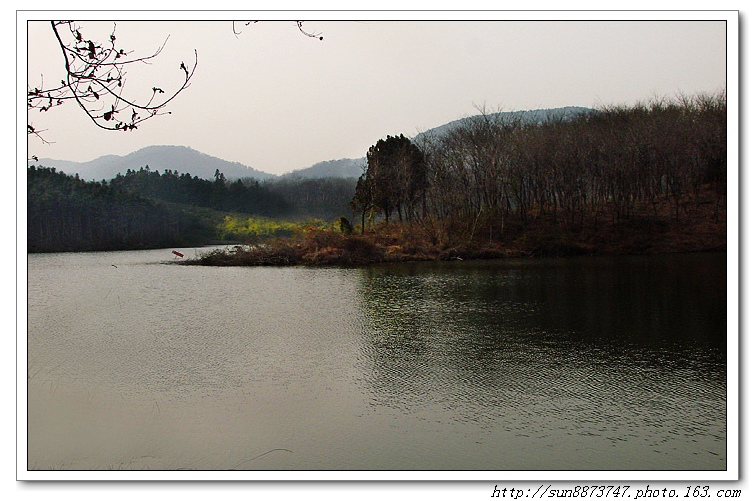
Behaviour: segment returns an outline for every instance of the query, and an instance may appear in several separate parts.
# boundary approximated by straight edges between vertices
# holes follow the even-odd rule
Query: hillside
[[[421,140],[423,151],[404,136],[381,139],[370,153],[370,162],[356,186],[352,206],[357,217],[353,224],[344,217],[337,228],[318,230],[257,246],[210,253],[196,264],[227,265],[355,264],[417,260],[449,260],[512,257],[560,257],[586,255],[649,254],[680,252],[727,251],[727,118],[725,93],[710,97],[699,97],[670,102],[611,107],[592,112],[571,109],[515,114],[489,114],[446,125],[444,129],[431,131],[427,141]],[[447,133],[449,141],[432,139]]]
[[[536,124],[549,120],[568,119],[594,111],[588,107],[566,107],[525,111],[518,111],[489,113],[489,116],[501,118],[505,121],[521,120],[525,123]],[[465,117],[425,131],[415,136],[415,140],[423,138],[437,138],[451,130],[463,125],[478,115],[469,117]]]
[[[151,170],[161,172],[167,170],[185,173],[204,179],[213,179],[216,170],[222,172],[227,179],[250,178],[261,180],[272,178],[273,175],[252,168],[237,162],[232,162],[208,155],[184,146],[149,146],[124,156],[108,155],[84,163],[55,160],[44,158],[32,163],[38,166],[51,167],[70,175],[79,174],[80,178],[86,180],[108,180],[113,178],[119,173],[124,174],[130,169],[135,171],[148,165]]]
[[[184,146],[149,146],[124,156],[108,155],[86,162],[75,162],[45,158],[28,163],[32,165],[55,168],[60,172],[72,175],[78,174],[81,179],[98,181],[113,179],[118,173],[125,174],[129,169],[137,170],[148,165],[152,171],[163,172],[168,170],[212,180],[217,169],[229,180],[254,178],[259,181],[275,179],[314,179],[331,178],[348,179],[357,178],[362,174],[366,162],[365,158],[346,158],[321,161],[309,167],[295,170],[279,176],[258,170],[237,162],[232,162],[208,155]],[[588,108],[578,107],[565,107],[561,108],[497,113],[490,114],[512,120],[519,119],[532,124],[555,118],[569,118],[593,111]],[[415,136],[415,141],[427,138],[436,138],[474,118],[473,116],[453,121],[428,130]]]
[[[293,171],[282,175],[281,178],[305,179],[328,178],[341,178],[345,179],[352,178],[357,178],[362,174],[366,159],[364,158],[352,159],[347,158],[336,160],[330,160],[317,163],[307,168]]]

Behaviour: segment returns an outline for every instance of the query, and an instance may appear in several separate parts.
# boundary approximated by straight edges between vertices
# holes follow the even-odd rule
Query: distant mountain
[[[561,119],[569,119],[581,115],[593,112],[594,110],[584,107],[564,107],[558,108],[505,112],[490,113],[490,114],[503,119],[513,121],[519,119],[526,123],[541,123],[548,120]],[[476,115],[456,120],[440,126],[430,129],[419,134],[413,139],[417,140],[423,138],[437,138],[449,131],[462,125],[480,115]]]
[[[128,169],[135,170],[148,166],[153,170],[160,172],[167,170],[176,171],[205,179],[213,179],[216,170],[222,172],[227,179],[246,178],[254,178],[262,180],[274,177],[275,175],[257,170],[237,162],[231,162],[199,152],[188,147],[180,146],[149,146],[124,156],[108,155],[84,163],[47,159],[42,159],[28,163],[53,168],[70,175],[78,174],[83,180],[108,180],[114,178],[118,173],[125,174]]]
[[[330,160],[317,163],[310,167],[290,172],[280,176],[283,178],[299,178],[303,179],[324,178],[357,178],[363,173],[363,167],[366,163],[365,157],[357,159],[350,159],[346,158],[337,160]]]
[[[189,174],[204,179],[213,179],[216,170],[222,172],[227,179],[254,178],[261,181],[276,178],[284,179],[344,178],[358,178],[362,173],[366,158],[328,160],[279,176],[254,169],[238,162],[231,162],[205,154],[184,146],[150,146],[124,156],[108,155],[84,163],[49,159],[45,158],[28,163],[41,166],[51,167],[70,175],[78,174],[83,180],[93,180],[112,179],[119,173],[125,174],[128,169],[137,170],[148,165],[151,170],[162,172],[167,169]],[[565,107],[561,108],[493,113],[507,119],[521,119],[527,122],[536,123],[551,119],[568,119],[578,115],[592,112],[591,108],[579,107]],[[428,138],[436,138],[474,118],[473,116],[453,121],[418,134],[414,137],[414,141]]]

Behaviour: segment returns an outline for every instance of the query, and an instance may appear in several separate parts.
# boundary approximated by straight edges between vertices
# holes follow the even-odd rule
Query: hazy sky
[[[306,21],[305,29],[323,34],[323,42],[302,36],[293,22],[266,21],[245,27],[235,37],[231,20],[117,21],[118,45],[145,55],[155,50],[170,35],[166,48],[154,65],[130,68],[127,87],[134,92],[156,86],[167,89],[181,77],[180,62],[193,60],[194,48],[200,61],[191,86],[170,105],[171,115],[154,118],[130,133],[100,131],[71,103],[43,114],[34,111],[29,120],[55,144],[45,145],[31,137],[28,155],[66,160],[87,161],[106,154],[124,155],[148,145],[181,145],[274,174],[304,168],[323,160],[360,157],[380,138],[401,133],[409,136],[476,112],[476,105],[505,111],[572,106],[598,106],[606,104],[631,104],[658,96],[717,92],[726,86],[726,22],[689,19],[689,14],[677,13],[672,21],[655,20],[652,13],[632,13],[632,20],[604,13],[599,20],[544,20],[530,14],[531,21],[499,21],[511,14],[503,12],[479,21],[383,21]],[[48,22],[28,22],[29,85],[61,80],[61,57]],[[85,35],[108,37],[113,23],[79,22]],[[724,19],[714,13],[696,13],[709,19]],[[377,13],[384,19],[403,16]],[[129,13],[130,19],[151,17]],[[36,19],[45,19],[43,12],[33,14]]]

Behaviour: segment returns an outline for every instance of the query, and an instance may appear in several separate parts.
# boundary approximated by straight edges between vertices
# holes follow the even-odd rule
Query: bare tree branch
[[[304,30],[302,21],[296,21],[297,26],[301,33],[308,37],[312,38],[316,38],[320,40],[323,40],[323,36],[319,33],[309,32]]]
[[[151,95],[145,102],[128,97],[123,93],[126,82],[126,69],[138,63],[147,64],[160,55],[168,39],[150,55],[133,57],[132,53],[116,46],[116,24],[105,43],[84,37],[81,28],[72,21],[51,21],[51,28],[61,50],[66,75],[59,85],[45,88],[44,84],[27,90],[27,109],[43,112],[74,100],[95,125],[103,129],[128,131],[136,129],[143,122],[156,116],[171,113],[163,110],[176,97],[188,87],[196,69],[198,58],[195,50],[193,63],[189,68],[184,61],[178,66],[184,75],[183,81],[176,90],[167,95],[163,89],[153,86]],[[30,124],[27,129],[28,134],[34,134],[45,142],[38,132]]]
[[[131,131],[147,120],[160,115],[171,114],[164,108],[188,87],[198,65],[198,55],[195,49],[193,63],[181,62],[178,68],[183,74],[183,80],[177,88],[170,93],[158,86],[151,86],[151,95],[146,99],[139,100],[124,93],[127,69],[139,64],[151,64],[162,52],[168,41],[169,37],[151,54],[139,56],[116,45],[116,23],[106,41],[100,41],[84,36],[82,28],[73,21],[51,21],[51,28],[61,51],[65,76],[58,85],[46,86],[42,77],[39,87],[27,87],[27,110],[44,112],[73,100],[98,128],[109,130]],[[27,133],[36,137],[45,144],[50,144],[41,135],[42,131],[35,128],[29,119]],[[323,39],[320,34],[305,30],[302,21],[295,21],[297,27],[301,33],[310,38]],[[233,21],[233,34],[238,37],[241,31]],[[243,26],[248,26],[259,21],[246,21]]]
[[[234,35],[238,38],[238,37],[241,33],[241,30],[236,31],[236,21],[233,21],[233,31]],[[258,23],[260,21],[248,21],[244,23],[244,26],[249,26],[249,25],[254,23]]]
[[[304,29],[303,25],[304,21],[295,21],[297,27],[302,34],[310,38],[314,38],[320,40],[324,38],[321,33],[310,32]],[[233,23],[233,31],[234,35],[238,38],[242,31],[236,29],[236,20]],[[258,23],[260,21],[247,21],[242,25],[245,27],[254,24]]]

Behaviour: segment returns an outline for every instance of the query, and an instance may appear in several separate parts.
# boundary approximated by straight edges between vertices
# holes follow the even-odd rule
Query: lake
[[[722,253],[676,255],[408,263],[347,268],[268,267],[232,268],[180,266],[169,250],[39,254],[28,255],[28,469],[33,470],[416,470],[727,470],[726,254]],[[198,250],[178,249],[191,258]]]

